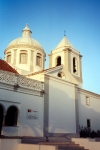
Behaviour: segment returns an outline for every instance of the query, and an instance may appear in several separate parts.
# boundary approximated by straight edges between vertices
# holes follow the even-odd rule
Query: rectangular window
[[[36,63],[36,65],[41,66],[41,57],[39,56],[37,56]]]
[[[7,58],[7,62],[10,63],[11,63],[11,55],[8,55]]]
[[[90,128],[91,126],[91,124],[90,119],[87,119],[87,127]]]
[[[86,105],[90,106],[90,99],[87,95],[86,98]]]
[[[23,64],[27,64],[27,54],[25,53],[21,53],[20,56],[20,63]]]

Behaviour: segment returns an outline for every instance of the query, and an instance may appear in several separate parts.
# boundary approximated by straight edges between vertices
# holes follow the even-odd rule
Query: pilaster
[[[33,64],[34,52],[32,49],[30,52],[30,71],[33,72],[34,71]]]

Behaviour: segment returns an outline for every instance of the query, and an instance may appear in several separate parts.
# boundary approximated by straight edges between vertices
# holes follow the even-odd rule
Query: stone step
[[[52,143],[48,142],[49,143],[45,142],[39,142],[39,144],[47,145],[51,145],[64,146],[79,146],[79,144],[71,143],[58,143],[60,142],[56,143]]]
[[[89,149],[84,149],[84,147],[80,146],[78,145],[80,144],[76,144],[70,140],[69,140],[63,139],[65,140],[60,141],[60,139],[57,139],[57,142],[56,139],[52,139],[54,138],[50,139],[50,137],[48,142],[47,143],[45,138],[23,138],[21,141],[21,143],[34,144],[49,145],[51,145],[58,146],[58,150],[87,150]]]
[[[71,148],[72,147],[69,147],[60,149],[58,147],[58,150],[87,150],[85,149],[80,147],[76,148],[75,147]]]
[[[96,143],[97,142],[100,142],[100,138],[95,138]]]
[[[43,140],[38,139],[40,140],[36,139],[23,139],[22,138],[21,143],[37,143],[48,144],[52,145],[50,144],[54,145],[53,144],[57,145],[56,144],[58,145],[58,143],[62,145],[66,145],[65,144],[67,145],[68,144],[73,144],[75,143],[70,141],[64,142],[58,142],[60,141],[56,142],[50,142],[52,141],[47,142]]]
[[[69,147],[76,147],[76,148],[80,146],[78,144],[74,144],[72,145],[59,145],[61,146],[58,145],[59,148],[63,148],[66,147],[64,148]]]
[[[58,146],[58,150],[87,150],[89,149],[84,149],[84,147],[80,146],[77,144],[78,145],[75,144],[73,145],[71,145],[67,146],[69,145],[65,146],[66,145],[62,146]]]

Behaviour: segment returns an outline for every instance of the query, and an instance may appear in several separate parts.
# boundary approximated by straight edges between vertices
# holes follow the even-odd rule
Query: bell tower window
[[[78,74],[78,62],[76,58],[74,56],[73,61],[73,73]]]
[[[42,61],[41,54],[39,53],[37,53],[36,60],[36,65],[38,66],[42,66]]]
[[[57,66],[61,65],[61,57],[59,57],[61,56],[57,57],[56,67]]]

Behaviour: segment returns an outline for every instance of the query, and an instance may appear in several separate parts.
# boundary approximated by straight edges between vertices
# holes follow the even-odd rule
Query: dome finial
[[[22,37],[31,37],[31,34],[32,32],[29,28],[27,23],[26,26],[22,31]]]

